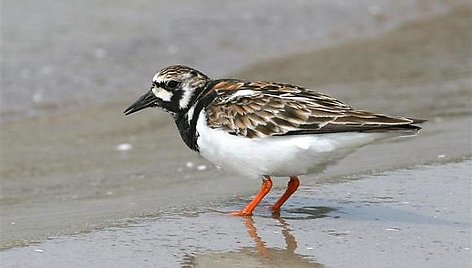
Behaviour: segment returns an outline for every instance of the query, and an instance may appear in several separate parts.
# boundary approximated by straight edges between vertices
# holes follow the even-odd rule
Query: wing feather
[[[213,128],[219,128],[235,135],[251,137],[249,138],[298,134],[315,134],[354,131],[373,131],[377,132],[406,129],[419,129],[420,128],[411,124],[424,122],[423,121],[404,117],[389,116],[356,109],[334,98],[316,91],[292,85],[266,82],[247,82],[236,80],[229,80],[217,82],[212,90],[217,91],[217,96],[213,102],[206,107],[208,125]]]

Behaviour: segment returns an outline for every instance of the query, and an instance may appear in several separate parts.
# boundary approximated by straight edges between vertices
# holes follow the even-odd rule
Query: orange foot
[[[271,213],[273,218],[280,218],[280,210],[277,210],[271,209]]]
[[[269,192],[272,187],[272,182],[270,177],[268,176],[264,176],[262,180],[262,183],[261,188],[259,193],[242,211],[238,211],[230,213],[230,215],[235,216],[243,216],[248,217],[246,216],[251,216],[253,211],[255,208]]]
[[[235,211],[227,214],[231,216],[236,216],[247,217],[252,216],[252,213],[251,212],[239,211]]]

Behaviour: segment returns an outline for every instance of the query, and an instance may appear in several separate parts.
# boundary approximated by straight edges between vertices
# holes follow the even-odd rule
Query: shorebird
[[[255,208],[269,192],[273,186],[271,176],[289,176],[287,189],[271,208],[276,214],[291,195],[296,191],[300,184],[298,176],[322,171],[329,163],[339,160],[360,147],[387,137],[403,135],[415,135],[421,128],[415,124],[424,122],[424,120],[398,116],[391,116],[356,109],[332,97],[314,90],[290,84],[258,81],[253,82],[236,79],[212,79],[198,70],[182,65],[173,65],[162,69],[153,76],[150,90],[128,107],[123,113],[128,115],[149,107],[158,107],[170,114],[175,121],[183,141],[188,147],[216,165],[228,170],[249,176],[262,178],[262,185],[259,193],[243,210],[231,213],[238,216],[250,216]]]

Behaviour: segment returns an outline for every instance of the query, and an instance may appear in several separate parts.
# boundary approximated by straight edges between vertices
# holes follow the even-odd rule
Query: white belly
[[[230,171],[255,177],[263,175],[280,176],[289,176],[309,174],[322,171],[326,165],[342,158],[351,153],[354,149],[374,141],[386,135],[369,133],[339,133],[312,135],[300,135],[282,136],[254,139],[231,135],[222,130],[209,128],[206,123],[206,116],[203,110],[199,117],[196,128],[199,135],[197,142],[201,155],[214,164]]]

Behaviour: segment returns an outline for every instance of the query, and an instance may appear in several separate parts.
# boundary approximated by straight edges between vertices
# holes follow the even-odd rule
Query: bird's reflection
[[[258,233],[254,219],[251,217],[245,217],[241,219],[246,230],[249,236],[255,243],[255,247],[243,247],[236,251],[219,253],[215,253],[187,256],[182,267],[313,267],[323,267],[323,265],[315,262],[311,257],[302,255],[295,252],[297,248],[297,242],[295,237],[292,233],[289,224],[278,215],[273,215],[273,219],[279,223],[276,225],[281,227],[281,232],[284,238],[285,244],[284,248],[274,247],[272,248],[267,246],[263,239]]]
[[[256,247],[255,247],[260,256],[267,259],[271,259],[271,252],[267,248],[265,243],[258,234],[252,217],[247,217],[243,219],[249,236],[255,243]],[[281,224],[282,228],[282,233],[284,237],[286,245],[286,249],[287,253],[295,254],[295,251],[297,247],[297,243],[295,237],[290,233],[289,226],[279,215],[274,215],[273,218],[277,220]]]

